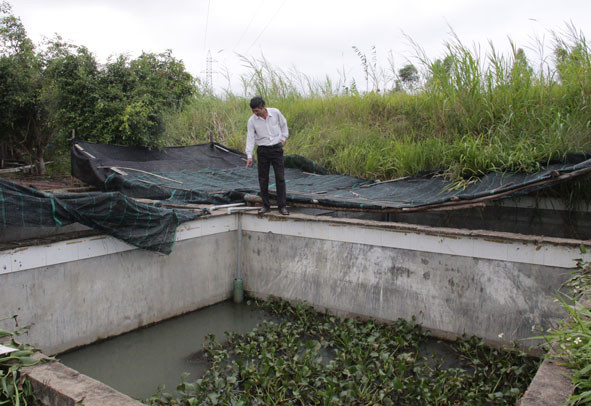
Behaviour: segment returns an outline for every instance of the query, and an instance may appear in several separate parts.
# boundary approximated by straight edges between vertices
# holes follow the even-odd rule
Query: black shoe
[[[269,207],[265,206],[260,209],[259,208],[258,214],[263,215],[261,214],[265,214],[271,211],[271,209]]]
[[[289,212],[286,207],[283,207],[279,208],[280,215],[281,214],[287,216],[289,215]]]

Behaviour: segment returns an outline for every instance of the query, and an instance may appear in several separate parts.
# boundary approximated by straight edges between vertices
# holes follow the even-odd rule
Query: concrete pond
[[[338,315],[370,318],[386,322],[413,318],[437,337],[453,339],[464,334],[482,337],[492,346],[510,343],[517,339],[525,350],[535,343],[530,340],[532,329],[545,329],[556,324],[565,315],[554,299],[572,270],[575,258],[581,258],[580,244],[591,245],[591,240],[519,234],[512,232],[467,229],[315,215],[295,210],[290,217],[223,212],[182,224],[177,231],[177,241],[173,253],[168,256],[140,250],[108,236],[94,233],[43,240],[34,244],[21,241],[16,244],[4,243],[0,249],[0,320],[0,329],[14,329],[14,315],[20,325],[31,326],[21,340],[39,347],[47,355],[58,354],[230,299],[234,280],[239,272],[246,292],[255,297],[265,298],[271,295],[291,301],[304,301],[320,310],[327,310]],[[83,396],[87,404],[101,404],[104,399],[91,403],[94,395],[125,396],[60,364],[33,367],[29,375],[49,404],[61,396],[70,399]],[[55,385],[67,385],[73,379],[70,395],[66,389],[55,389]],[[90,390],[85,385],[102,388]]]

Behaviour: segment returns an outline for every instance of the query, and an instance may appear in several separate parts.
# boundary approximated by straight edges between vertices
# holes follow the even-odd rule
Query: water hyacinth
[[[11,332],[0,329],[0,339],[10,339],[2,345],[16,349],[17,350],[0,356],[0,405],[33,405],[38,404],[30,383],[21,373],[21,368],[34,365],[41,361],[33,356],[38,350],[29,345],[21,344],[14,340],[14,336],[23,331]]]
[[[262,307],[283,318],[279,321],[265,321],[246,334],[228,333],[224,344],[211,335],[204,349],[204,354],[211,366],[200,379],[190,382],[184,377],[175,395],[160,392],[145,401],[148,405],[310,405],[314,404],[337,405],[347,404],[364,405],[399,405],[514,404],[526,388],[537,368],[538,361],[513,348],[503,351],[486,347],[481,339],[475,337],[454,342],[436,344],[457,355],[451,363],[430,350],[434,341],[417,323],[399,320],[390,324],[341,318],[328,314],[319,314],[313,308],[301,303],[292,306],[281,299],[265,302],[253,301],[252,305]]]

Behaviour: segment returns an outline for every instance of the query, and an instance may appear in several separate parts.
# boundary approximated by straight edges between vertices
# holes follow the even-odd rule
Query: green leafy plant
[[[562,359],[567,367],[572,370],[572,380],[575,389],[574,393],[568,400],[567,405],[581,405],[591,403],[591,305],[589,301],[589,295],[591,291],[591,262],[578,259],[573,277],[565,284],[572,290],[572,295],[561,294],[558,299],[567,313],[567,317],[554,329],[549,330],[549,334],[545,337],[553,351],[548,353],[548,356]],[[581,246],[582,253],[586,253],[585,247]]]
[[[290,304],[281,300],[263,301],[252,301],[252,305],[265,309],[281,318],[277,321],[265,321],[246,334],[227,333],[226,340],[223,344],[210,335],[203,353],[211,366],[202,377],[189,383],[184,375],[176,394],[165,393],[163,389],[145,401],[149,405],[277,405],[282,404],[301,405],[316,404],[335,405],[350,404],[409,405],[514,404],[529,383],[538,363],[513,347],[504,352],[486,347],[478,338],[462,339],[452,343],[438,343],[459,356],[454,368],[444,367],[441,357],[424,355],[426,346],[433,340],[416,323],[398,320],[388,325],[371,320],[346,319],[327,314],[317,313],[313,308],[303,303]]]
[[[36,405],[37,401],[34,395],[30,382],[25,378],[21,372],[21,368],[34,365],[40,362],[38,359],[32,356],[39,351],[28,345],[18,343],[13,339],[16,333],[3,330],[0,329],[0,339],[5,339],[10,336],[10,341],[4,345],[17,350],[0,356],[0,405]]]
[[[159,53],[143,53],[134,60],[123,54],[101,65],[87,48],[65,42],[59,35],[36,46],[28,36],[23,23],[13,12],[9,2],[0,1],[0,109],[0,139],[3,144],[9,145],[17,156],[31,161],[39,174],[46,175],[45,162],[46,158],[59,158],[69,147],[71,137],[87,141],[156,147],[165,146],[167,135],[164,124],[164,115],[180,110],[196,93],[195,80],[186,70],[183,62],[173,56],[170,50]]]

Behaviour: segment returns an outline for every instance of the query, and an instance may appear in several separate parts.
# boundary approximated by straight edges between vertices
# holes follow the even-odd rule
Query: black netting
[[[379,182],[347,176],[331,174],[308,159],[297,155],[287,155],[285,159],[288,202],[310,203],[333,208],[341,208],[375,210],[398,210],[500,197],[522,193],[528,193],[566,179],[571,175],[585,174],[591,167],[591,160],[588,154],[572,154],[563,162],[551,162],[535,174],[515,173],[491,173],[481,177],[478,181],[458,188],[440,176],[424,175],[411,177],[389,182]],[[244,168],[245,155],[218,144],[205,144],[191,147],[171,149],[140,158],[142,149],[132,148],[128,158],[123,152],[125,147],[116,147],[117,153],[109,154],[109,146],[82,143],[84,150],[98,157],[95,159],[75,153],[78,149],[73,148],[73,160],[84,160],[77,167],[88,166],[102,170],[101,175],[89,182],[105,190],[120,191],[129,196],[156,199],[166,199],[179,202],[220,204],[242,201],[245,194],[257,194],[259,189],[256,168]],[[274,178],[271,174],[270,185],[272,195]],[[184,165],[190,161],[199,165]],[[96,154],[94,147],[100,147]],[[89,173],[98,172],[93,168]],[[103,156],[112,157],[108,161]],[[174,158],[175,154],[182,158]]]
[[[246,194],[257,194],[259,190],[256,167],[246,169],[244,153],[213,143],[193,146],[151,150],[144,148],[100,145],[84,142],[75,142],[72,147],[72,174],[85,182],[100,188],[103,192],[75,194],[50,194],[23,187],[0,179],[0,226],[59,226],[77,222],[109,234],[142,248],[168,253],[172,249],[178,224],[195,218],[206,212],[181,209],[173,210],[159,205],[170,203],[218,204],[242,202]],[[458,189],[438,175],[428,174],[386,182],[331,174],[304,157],[293,155],[286,156],[287,202],[309,204],[328,208],[388,211],[420,210],[447,206],[456,207],[476,201],[505,197],[534,191],[591,172],[591,160],[588,154],[575,154],[567,157],[564,162],[551,162],[535,174],[511,173],[491,173],[481,177],[478,181]],[[140,203],[132,198],[154,199],[154,205]],[[274,178],[271,174],[270,193],[274,193]]]
[[[0,179],[0,226],[14,226],[31,227],[35,226],[58,227],[77,222],[120,239],[140,248],[165,253],[170,253],[174,244],[177,226],[182,222],[196,218],[204,213],[185,210],[179,211],[138,202],[118,192],[101,192],[74,194],[52,194],[25,187]]]
[[[151,149],[144,147],[133,147],[113,145],[105,145],[79,141],[75,141],[71,149],[72,175],[88,184],[102,188],[107,177],[114,172],[109,168],[117,167],[124,172],[132,172],[136,170],[165,173],[173,171],[227,168],[244,165],[246,161],[244,154],[216,143],[203,144],[185,147],[173,147],[161,149]]]

